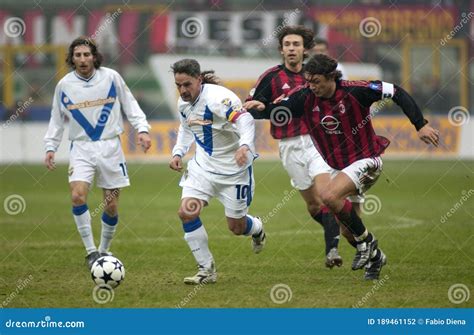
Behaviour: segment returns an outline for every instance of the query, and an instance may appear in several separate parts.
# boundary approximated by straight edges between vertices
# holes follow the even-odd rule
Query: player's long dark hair
[[[313,30],[301,25],[295,26],[286,26],[281,29],[278,34],[279,48],[282,49],[283,38],[288,35],[300,35],[303,39],[303,45],[306,50],[311,50],[314,46],[314,34]],[[305,56],[306,58],[306,53]]]
[[[66,64],[69,65],[72,69],[76,69],[73,60],[73,56],[75,47],[82,45],[89,46],[92,54],[95,58],[94,62],[94,66],[97,70],[101,66],[103,59],[103,55],[98,51],[98,47],[95,41],[91,38],[83,36],[77,38],[70,44],[66,60]]]
[[[201,78],[203,84],[213,84],[220,85],[222,84],[220,78],[218,78],[213,70],[210,70],[201,72],[200,65],[195,59],[182,59],[182,60],[175,62],[171,67],[174,75],[178,73],[183,73],[195,78]]]
[[[303,71],[304,73],[308,73],[310,75],[323,75],[327,78],[333,78],[336,80],[342,79],[342,75],[341,71],[337,70],[338,62],[334,59],[326,55],[322,54],[317,54],[312,56],[304,66]]]

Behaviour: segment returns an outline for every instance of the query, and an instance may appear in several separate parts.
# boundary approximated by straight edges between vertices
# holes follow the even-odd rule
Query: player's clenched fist
[[[169,167],[173,170],[180,172],[183,168],[182,164],[182,160],[181,156],[177,155],[174,155],[172,159],[169,164]]]

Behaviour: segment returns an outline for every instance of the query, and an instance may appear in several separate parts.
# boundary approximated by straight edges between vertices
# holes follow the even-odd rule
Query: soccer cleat
[[[363,268],[368,262],[374,250],[376,250],[378,244],[377,240],[373,237],[371,242],[361,242],[357,244],[357,251],[354,259],[352,265],[352,270],[357,270]]]
[[[92,266],[97,259],[101,257],[100,253],[96,251],[95,251],[93,252],[92,252],[85,257],[86,263],[86,264],[90,270],[92,267]]]
[[[257,254],[261,252],[266,242],[266,235],[264,231],[263,224],[262,222],[262,229],[259,234],[253,235],[252,236],[252,240],[251,242],[253,251]],[[253,218],[260,221],[260,218],[257,217]]]
[[[217,274],[214,262],[212,262],[211,267],[212,268],[205,268],[199,264],[198,268],[199,270],[197,274],[191,277],[185,277],[184,279],[184,283],[190,285],[208,284],[217,282]]]
[[[377,280],[379,277],[382,267],[387,264],[387,259],[385,255],[380,248],[380,257],[378,260],[374,261],[369,261],[365,267],[365,274],[364,276],[365,280]]]
[[[99,252],[100,256],[100,257],[109,256],[113,256],[113,253],[109,251],[104,251],[106,252]]]
[[[339,267],[342,266],[343,262],[342,258],[338,253],[338,252],[337,248],[332,248],[327,255],[326,257],[325,266],[331,269],[335,266]]]

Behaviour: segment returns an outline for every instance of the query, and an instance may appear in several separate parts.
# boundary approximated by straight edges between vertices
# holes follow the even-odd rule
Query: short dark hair
[[[316,37],[314,40],[314,44],[324,44],[327,48],[328,46],[328,41],[325,39]]]
[[[96,69],[100,68],[103,60],[103,56],[98,50],[98,46],[94,39],[85,36],[81,36],[73,40],[68,49],[68,52],[66,60],[66,64],[75,70],[75,66],[73,60],[74,49],[80,45],[84,45],[89,47],[93,56],[95,57],[94,66]]]
[[[175,62],[171,67],[174,75],[178,73],[183,73],[195,78],[201,77],[202,83],[221,85],[221,80],[215,74],[215,70],[209,70],[201,72],[200,65],[195,59],[182,59],[182,60]]]
[[[183,59],[174,63],[171,67],[172,70],[174,75],[178,73],[183,73],[193,77],[197,78],[201,75],[201,71],[199,63],[194,59]]]
[[[335,59],[328,56],[324,54],[316,54],[310,58],[303,68],[303,72],[312,75],[323,75],[327,78],[334,77],[335,80],[338,80],[342,78],[342,74],[341,71],[337,70],[338,63]]]
[[[304,47],[306,50],[310,50],[314,45],[314,32],[310,29],[306,27],[301,25],[296,25],[298,26],[285,26],[278,34],[278,36],[279,46],[281,50],[283,46],[282,44],[283,38],[288,35],[298,35],[302,37],[303,39],[303,43]]]

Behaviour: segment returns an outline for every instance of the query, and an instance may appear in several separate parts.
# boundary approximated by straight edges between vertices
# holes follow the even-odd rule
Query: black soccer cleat
[[[364,277],[365,280],[377,280],[379,277],[382,267],[387,264],[387,259],[384,253],[379,248],[380,254],[379,259],[375,261],[370,261],[367,263]]]
[[[354,259],[352,265],[352,270],[357,270],[363,268],[369,261],[373,252],[373,251],[377,249],[378,244],[377,240],[373,237],[371,242],[366,242],[364,241],[357,244],[357,251]]]
[[[100,253],[96,251],[95,251],[93,252],[92,252],[85,257],[86,264],[90,270],[95,261],[101,257]]]

